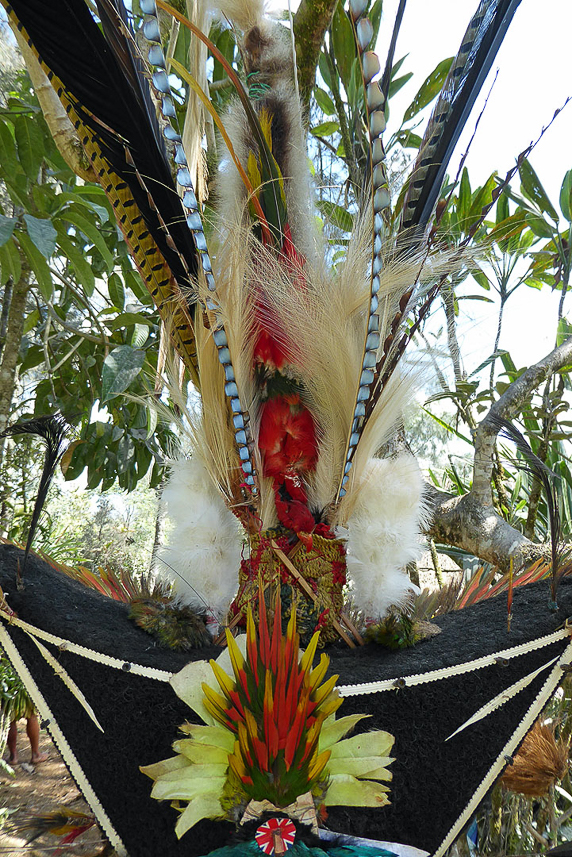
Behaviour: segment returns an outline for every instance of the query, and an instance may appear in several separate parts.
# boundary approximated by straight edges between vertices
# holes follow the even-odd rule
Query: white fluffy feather
[[[162,501],[165,512],[172,525],[167,544],[160,549],[157,556],[157,571],[173,581],[175,594],[183,601],[196,609],[204,610],[206,606],[219,619],[223,618],[237,589],[242,543],[238,521],[226,506],[220,493],[213,484],[201,460],[196,458],[172,461],[170,475],[163,491]]]
[[[419,533],[423,522],[428,515],[423,498],[423,484],[420,470],[414,458],[406,453],[392,459],[370,459],[353,513],[348,522],[347,561],[348,576],[353,584],[352,596],[355,606],[369,618],[381,619],[390,606],[402,603],[412,585],[405,571],[405,566],[419,557],[422,550]]]
[[[210,10],[214,13],[223,16],[240,29],[245,31],[260,23],[264,16],[265,4],[264,0],[212,0],[208,4]]]

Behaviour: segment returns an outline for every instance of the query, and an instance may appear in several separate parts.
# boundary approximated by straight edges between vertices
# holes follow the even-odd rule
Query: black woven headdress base
[[[502,596],[440,618],[442,633],[410,649],[392,653],[374,645],[352,650],[338,644],[329,648],[331,673],[338,673],[344,701],[338,716],[356,713],[371,714],[362,729],[385,729],[395,736],[391,805],[378,809],[331,807],[326,826],[346,834],[409,844],[436,854],[459,832],[503,768],[564,674],[558,662],[571,660],[567,633],[556,634],[572,611],[572,585],[565,580],[560,588],[558,613],[549,612],[547,582],[515,590],[511,633],[507,633],[506,599]],[[23,590],[17,590],[16,571],[22,552],[11,546],[0,547],[0,585],[18,620],[54,636],[119,660],[115,669],[39,637],[40,641],[81,689],[105,732],[101,732],[43,655],[29,633],[16,623],[0,622],[3,644],[38,701],[49,709],[48,726],[75,779],[101,817],[102,811],[130,857],[202,857],[229,842],[234,828],[227,822],[202,821],[179,842],[174,835],[176,812],[167,804],[150,799],[151,782],[138,768],[169,757],[180,724],[195,717],[165,681],[136,674],[138,666],[174,673],[191,660],[216,658],[221,650],[213,646],[188,655],[164,650],[127,619],[127,606],[94,593],[32,556],[27,564]],[[452,738],[445,740],[477,711],[510,687],[509,700]]]

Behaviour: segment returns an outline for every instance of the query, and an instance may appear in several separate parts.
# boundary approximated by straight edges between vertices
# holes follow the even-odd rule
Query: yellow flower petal
[[[338,742],[332,747],[332,759],[345,758],[354,758],[378,756],[387,756],[392,748],[395,739],[391,734],[380,730],[377,730],[348,738]]]
[[[183,757],[177,754],[177,756],[152,764],[145,766],[140,766],[140,771],[151,778],[155,779],[171,771],[180,769],[188,765],[188,761]]]
[[[224,816],[224,812],[221,807],[218,797],[210,794],[199,796],[191,801],[180,816],[175,827],[175,831],[178,838],[181,838],[191,827],[204,818],[220,818]]]
[[[197,742],[192,739],[183,739],[176,741],[173,745],[173,749],[195,764],[203,765],[208,764],[228,764],[228,755],[229,751],[223,748]],[[230,738],[233,735],[229,732]]]
[[[226,728],[220,725],[212,726],[207,726],[191,724],[185,724],[185,726],[179,728],[195,742],[199,744],[209,745],[227,750],[231,753],[234,745],[234,735]]]
[[[347,806],[356,806],[379,807],[389,803],[386,793],[388,789],[383,785],[370,781],[363,781],[348,775],[330,776],[329,785],[324,800],[326,806],[338,805]]]
[[[343,736],[357,725],[361,720],[372,716],[365,714],[355,714],[336,719],[328,719],[323,725],[320,737],[319,746],[321,750],[327,749],[340,740]]]

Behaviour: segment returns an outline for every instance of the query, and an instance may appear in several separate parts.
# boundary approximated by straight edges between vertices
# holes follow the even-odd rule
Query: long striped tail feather
[[[58,0],[46,5],[37,1],[9,3],[3,1],[10,18],[34,51],[64,106],[101,184],[109,198],[136,265],[162,316],[176,315],[176,322],[172,327],[175,345],[197,385],[198,377],[193,328],[195,311],[192,303],[182,299],[181,287],[187,286],[197,271],[196,251],[186,232],[183,212],[171,178],[171,172],[157,122],[145,93],[146,81],[138,75],[136,60],[131,53],[128,39],[119,33],[116,41],[122,44],[122,63],[118,60],[83,2]],[[129,78],[123,73],[129,57],[132,62]],[[62,40],[69,29],[65,50],[61,49]],[[107,3],[109,19],[115,7]]]
[[[379,62],[367,51],[369,27],[364,14],[366,6],[361,0],[350,0],[350,9],[361,59],[368,108],[372,164],[371,187],[374,219],[372,233],[371,304],[366,328],[364,354],[352,424],[348,436],[343,471],[334,504],[344,496],[348,485],[354,457],[364,431],[419,324],[426,316],[440,288],[437,283],[425,293],[419,289],[417,275],[402,292],[392,321],[386,326],[384,340],[380,335],[379,319],[375,318],[379,305],[375,295],[382,263],[381,250],[383,214],[389,203],[383,148],[376,124],[383,130],[383,80],[381,87],[370,79],[379,69]],[[412,246],[426,247],[425,254],[429,253],[429,245],[425,245],[423,231],[432,213],[452,152],[520,0],[482,0],[470,23],[427,127],[404,202],[400,230],[401,240],[396,252],[401,255],[409,253]],[[403,2],[398,9],[394,31],[398,28],[404,7]],[[420,304],[417,319],[409,322],[412,310]]]
[[[411,177],[408,191],[403,206],[402,230],[418,227],[424,228],[431,216],[441,187],[450,158],[514,14],[521,0],[482,0],[470,22],[428,124]]]
[[[82,0],[57,0],[48,10],[44,4],[16,2],[6,8],[40,59],[69,116],[111,202],[135,262],[153,298],[196,387],[201,386],[195,324],[208,324],[225,377],[224,386],[228,402],[228,420],[233,426],[247,491],[255,493],[255,472],[249,450],[248,420],[240,402],[227,340],[215,294],[216,288],[199,210],[179,130],[160,40],[154,0],[142,0],[143,32],[150,42],[149,59],[152,65],[151,83],[162,114],[161,127],[156,117],[144,63],[136,48],[122,0],[99,0],[98,7],[104,33],[101,32]],[[163,137],[173,149],[177,184],[182,190],[182,201],[176,191]],[[197,285],[203,279],[207,287],[202,316],[196,313]],[[74,29],[73,52],[58,50],[63,35],[70,26]]]

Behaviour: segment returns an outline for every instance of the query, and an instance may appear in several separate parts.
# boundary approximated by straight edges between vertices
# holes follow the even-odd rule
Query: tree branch
[[[431,485],[426,485],[426,493],[433,508],[433,520],[426,533],[437,542],[458,546],[507,572],[512,557],[515,570],[541,557],[550,558],[548,546],[533,543],[496,513],[493,506],[491,482],[493,474],[495,445],[498,429],[492,417],[512,418],[519,413],[532,392],[545,380],[564,366],[572,362],[572,336],[536,364],[528,368],[517,380],[510,384],[503,395],[493,405],[474,433],[475,444],[473,485],[471,491],[461,497],[437,490]]]
[[[474,434],[474,443],[475,447],[472,495],[476,501],[486,506],[492,505],[491,481],[493,469],[493,454],[495,441],[498,431],[493,418],[511,419],[519,413],[533,391],[550,376],[567,364],[572,363],[572,337],[569,337],[566,341],[537,363],[527,369],[517,380],[510,384],[504,393],[492,406],[487,415],[478,426]]]
[[[426,492],[433,509],[433,519],[427,533],[435,541],[456,546],[498,567],[503,571],[508,571],[511,557],[515,570],[541,557],[549,558],[549,550],[547,546],[533,543],[499,516],[491,505],[485,506],[475,499],[471,492],[462,496],[453,495],[437,490],[431,485],[426,484]]]
[[[32,83],[46,122],[56,145],[67,165],[82,179],[89,182],[97,182],[97,177],[82,147],[75,130],[66,112],[55,91],[35,55],[16,27],[12,27],[13,32],[23,56]]]

